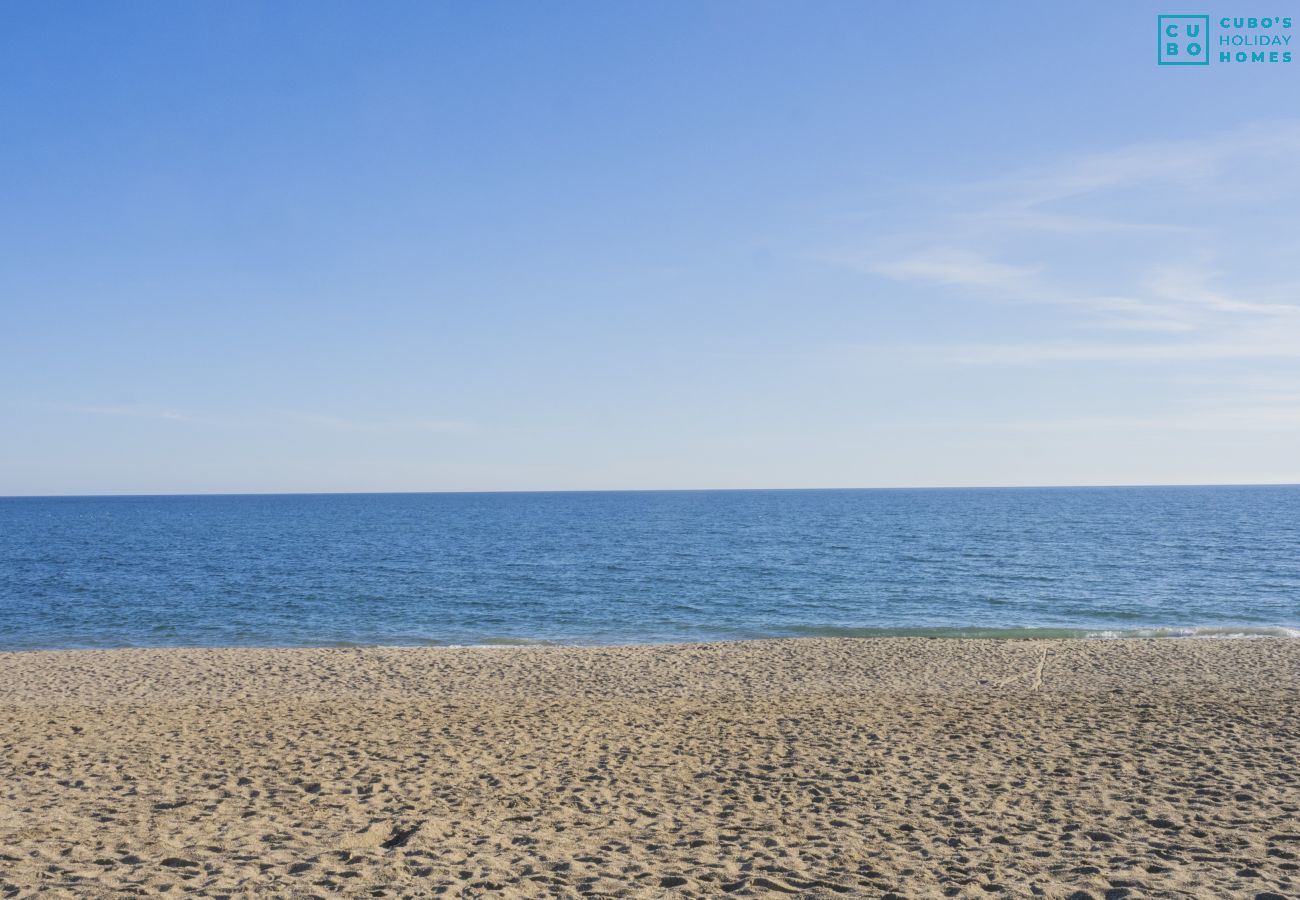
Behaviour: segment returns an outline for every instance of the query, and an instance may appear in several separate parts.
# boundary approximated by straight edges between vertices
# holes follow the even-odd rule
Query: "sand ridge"
[[[158,893],[210,896],[803,896],[1300,897],[1300,641],[1286,639],[1009,641],[900,639],[811,639],[627,648],[125,650],[0,654],[0,896],[108,896]]]

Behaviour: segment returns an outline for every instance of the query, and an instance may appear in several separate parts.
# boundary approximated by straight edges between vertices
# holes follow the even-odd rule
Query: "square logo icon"
[[[1209,65],[1209,15],[1158,15],[1158,65]]]

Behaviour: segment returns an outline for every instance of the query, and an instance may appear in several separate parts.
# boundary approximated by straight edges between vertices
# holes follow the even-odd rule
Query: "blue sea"
[[[1156,487],[1067,489],[843,490],[0,498],[0,649],[166,646],[251,646],[609,644],[821,635],[1068,636],[1300,634],[1300,487]]]

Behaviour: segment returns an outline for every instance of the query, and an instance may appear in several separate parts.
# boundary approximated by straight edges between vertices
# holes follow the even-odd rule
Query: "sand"
[[[0,654],[0,897],[153,895],[248,896],[797,896],[1300,897],[1300,641],[1282,639],[1086,641],[809,640],[662,647],[503,649],[138,650]]]

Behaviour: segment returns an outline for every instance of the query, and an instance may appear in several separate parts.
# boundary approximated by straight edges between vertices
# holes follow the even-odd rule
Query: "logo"
[[[1210,60],[1208,48],[1209,34],[1209,15],[1159,15],[1158,20],[1158,65],[1209,65]]]
[[[1214,18],[1215,36],[1211,35],[1211,15],[1166,14],[1158,16],[1158,64],[1162,66],[1209,66],[1213,60],[1219,64],[1266,64],[1291,63],[1293,58],[1292,46],[1292,17],[1223,16]]]

